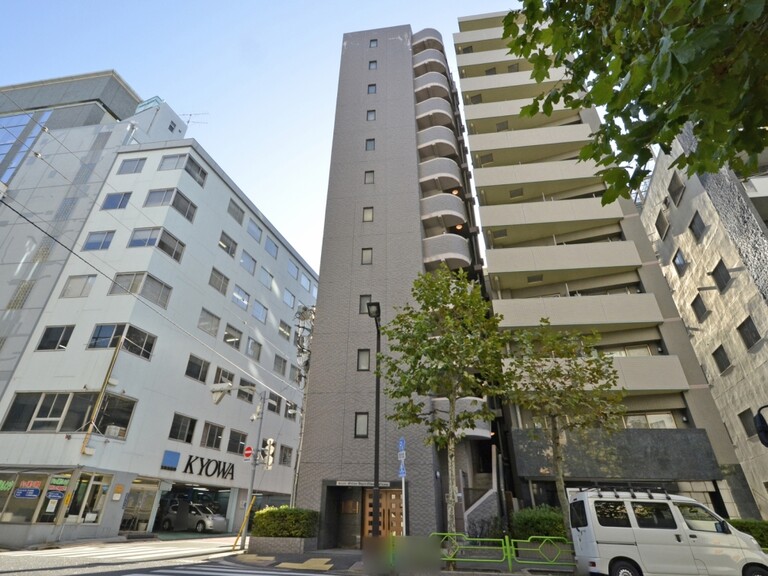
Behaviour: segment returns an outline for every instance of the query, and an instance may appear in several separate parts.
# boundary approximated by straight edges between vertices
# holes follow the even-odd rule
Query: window
[[[233,384],[235,380],[235,376],[233,372],[227,370],[217,366],[214,379],[214,384]]]
[[[285,418],[290,420],[295,421],[297,416],[298,410],[296,402],[286,401],[284,416]]]
[[[196,423],[197,420],[175,413],[169,435],[169,438],[182,441],[182,442],[191,443]]]
[[[39,344],[36,350],[66,350],[68,344],[74,328],[74,324],[67,326],[56,326],[46,327]]]
[[[370,94],[376,94],[377,92],[377,87],[375,83],[373,84],[368,84],[367,89],[367,93]]]
[[[203,308],[201,311],[198,322],[198,328],[216,338],[218,331],[220,322],[220,318]]]
[[[370,371],[370,349],[357,349],[357,371]]]
[[[283,296],[283,300],[286,305],[287,305],[291,308],[293,308],[295,303],[295,296],[288,289],[284,289]]]
[[[163,171],[181,169],[184,165],[187,155],[188,154],[177,154],[173,155],[167,155],[162,157],[158,169],[159,171]]]
[[[731,277],[729,271],[721,259],[716,266],[711,274],[713,277],[718,288],[721,293],[725,290],[731,281]]]
[[[377,62],[376,60],[372,60],[368,62],[368,69],[371,70],[376,70],[378,67]]]
[[[124,341],[123,348],[126,351],[149,360],[156,341],[156,337],[131,325],[128,325]]]
[[[205,383],[210,363],[191,354],[189,357],[187,366],[185,371],[185,375],[201,382]]]
[[[311,286],[311,282],[308,276],[302,272],[301,274],[300,283],[303,288],[308,291],[310,290]]]
[[[248,402],[252,403],[254,398],[254,394],[256,387],[255,383],[251,382],[246,379],[241,377],[239,386],[237,392],[237,398]]]
[[[96,325],[88,345],[88,349],[101,348],[112,348],[116,347],[125,329],[126,324],[105,324],[103,325]]]
[[[100,231],[89,233],[85,242],[81,250],[104,250],[108,249],[114,236],[114,231]]]
[[[128,247],[138,247],[155,246],[160,235],[161,228],[139,228],[134,230],[129,240]]]
[[[364,207],[363,210],[362,215],[363,213],[362,220],[364,222],[372,222],[374,219],[374,211],[373,207]]]
[[[370,39],[369,42],[369,48],[373,48],[378,47],[378,40],[376,39]]]
[[[363,295],[360,295],[359,300],[359,314],[368,314],[367,304],[372,301],[371,295],[367,294]]]
[[[746,348],[749,350],[755,346],[761,339],[761,337],[753,321],[749,315],[737,328]]]
[[[230,237],[224,232],[222,232],[220,238],[218,245],[223,250],[231,257],[234,257],[237,247],[237,243]]]
[[[202,187],[204,187],[207,176],[207,172],[201,167],[199,163],[194,160],[190,155],[184,167],[185,171]]]
[[[278,254],[278,246],[272,238],[267,237],[265,244],[265,249],[267,253],[271,256],[276,259]]]
[[[570,503],[569,507],[570,511],[571,527],[574,528],[579,528],[588,526],[588,524],[585,503],[582,501],[576,501]]]
[[[497,72],[496,67],[491,67],[493,68],[486,69],[484,73],[485,73],[486,76],[495,75],[496,75]]]
[[[677,428],[674,418],[671,412],[664,412],[660,413],[634,414],[629,414],[624,417],[624,424],[627,429],[673,429]]]
[[[705,232],[706,227],[698,211],[695,212],[691,221],[689,225],[689,228],[697,242],[701,240]]]
[[[259,280],[263,285],[271,290],[273,281],[273,275],[263,267],[260,268]]]
[[[691,303],[691,306],[698,321],[701,322],[708,316],[709,312],[703,300],[702,296],[698,294]]]
[[[507,68],[507,72],[511,73],[518,72],[520,69],[520,64],[521,63],[517,62],[515,63],[509,64]]]
[[[373,184],[374,182],[374,171],[365,171],[364,174],[364,184]]]
[[[279,324],[278,331],[280,336],[286,340],[290,340],[291,330],[291,326],[287,323],[281,320]]]
[[[68,298],[87,297],[96,279],[96,275],[77,275],[75,276],[70,276],[67,280],[60,296],[62,298]]]
[[[168,129],[170,132],[174,132],[176,128],[176,123],[172,121],[169,124]]]
[[[368,432],[369,412],[356,412],[355,415],[354,438],[368,438]]]
[[[655,224],[656,229],[662,239],[664,238],[669,228],[669,223],[664,209],[661,209],[656,219]]]
[[[117,273],[109,292],[110,295],[122,295],[130,293],[137,293],[149,301],[163,308],[167,308],[168,302],[173,288],[147,273],[141,272],[134,272],[130,273]]]
[[[123,192],[121,193],[112,193],[107,195],[101,207],[102,210],[124,209],[127,205],[131,196],[131,192]]]
[[[248,337],[246,346],[245,351],[245,355],[259,362],[262,345],[251,337]]]
[[[293,448],[284,445],[280,445],[279,460],[279,465],[286,466],[290,467],[292,462],[292,456]]]
[[[372,264],[372,248],[363,248],[361,252],[361,265],[368,265]]]
[[[140,173],[142,170],[146,160],[146,158],[137,158],[133,159],[127,159],[123,160],[116,174],[131,174]]]
[[[688,264],[685,259],[684,255],[679,248],[675,253],[673,259],[673,263],[676,270],[679,276],[683,276],[687,268]]]
[[[290,276],[295,279],[298,279],[299,275],[299,269],[298,267],[293,261],[289,260],[287,266],[288,271]]]
[[[371,138],[365,140],[365,150],[367,151],[371,151],[375,150],[375,139]]]
[[[232,325],[227,324],[225,330],[223,340],[224,338],[224,342],[236,349],[239,350],[240,345],[242,338],[242,331],[237,330]]]
[[[669,194],[675,205],[679,205],[681,199],[685,190],[685,184],[682,179],[678,172],[674,172],[668,186],[668,190]]]
[[[247,251],[243,250],[241,253],[240,262],[240,266],[252,275],[255,273],[256,265],[256,261]]]
[[[215,268],[212,268],[209,280],[209,285],[215,288],[219,292],[224,295],[226,295],[228,286],[229,279],[225,275]]]
[[[273,371],[276,373],[284,376],[286,371],[287,364],[287,360],[279,355],[275,355],[273,366]]]
[[[757,432],[754,421],[754,415],[751,409],[747,409],[737,415],[748,438],[757,435]]]
[[[671,510],[668,504],[660,502],[632,502],[631,506],[639,528],[666,529],[675,530],[677,526]]]
[[[246,444],[247,436],[245,433],[239,432],[235,430],[230,430],[230,433],[227,448],[227,452],[242,455]]]
[[[223,427],[206,421],[203,432],[200,446],[219,450],[224,429]]]
[[[603,526],[612,527],[624,527],[629,528],[630,524],[629,517],[624,502],[620,501],[603,501],[597,500],[594,504],[598,523]]]
[[[266,323],[268,310],[265,306],[258,301],[254,300],[253,308],[252,310],[252,314],[255,318],[263,323]]]
[[[244,217],[245,211],[231,198],[228,207],[228,212],[234,219],[238,224],[242,224]]]
[[[376,111],[375,109],[373,110],[367,110],[366,116],[366,120],[369,121],[375,121],[376,119]]]
[[[282,397],[273,392],[270,392],[267,402],[267,409],[279,415],[281,412],[282,401]]]
[[[685,503],[678,503],[677,506],[684,520],[690,529],[694,531],[700,531],[717,533],[722,530],[722,525],[720,520],[705,509],[698,505]]]
[[[718,368],[721,373],[725,372],[731,365],[729,358],[723,346],[721,344],[712,354],[712,355]]]
[[[163,206],[170,205],[189,221],[192,222],[196,213],[197,206],[176,188],[167,189],[149,190],[144,207]]]
[[[250,219],[248,223],[247,228],[248,233],[255,239],[257,243],[260,242],[262,234],[262,229],[254,220]]]
[[[250,296],[247,292],[237,285],[234,286],[232,297],[232,301],[236,304],[242,309],[247,310],[250,300]]]

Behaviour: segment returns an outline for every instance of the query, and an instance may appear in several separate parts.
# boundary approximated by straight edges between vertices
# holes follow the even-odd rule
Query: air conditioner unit
[[[105,432],[105,436],[113,438],[123,438],[125,435],[126,428],[115,425],[108,425]]]

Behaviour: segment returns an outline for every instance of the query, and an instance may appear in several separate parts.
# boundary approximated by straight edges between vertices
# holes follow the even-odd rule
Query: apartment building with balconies
[[[312,346],[312,367],[307,389],[307,414],[297,504],[321,511],[320,547],[359,547],[372,530],[375,424],[375,363],[376,327],[366,308],[370,301],[381,304],[381,322],[386,324],[409,299],[412,284],[417,275],[445,263],[452,269],[466,269],[474,279],[481,277],[458,103],[440,34],[431,28],[414,33],[408,25],[345,34],[343,40],[321,263],[324,280],[319,292]],[[403,534],[405,509],[408,534],[428,534],[443,526],[446,486],[445,459],[424,444],[425,431],[415,426],[400,430],[386,418],[391,406],[382,392],[381,403],[380,474],[382,535]],[[492,489],[490,428],[473,430],[458,451],[466,494],[487,493]],[[403,439],[408,457],[402,470],[397,456]]]
[[[510,55],[502,37],[504,12],[459,18],[459,31],[454,36],[460,87],[483,237],[486,245],[486,284],[495,311],[503,316],[502,326],[507,329],[533,327],[545,316],[555,328],[600,332],[599,348],[613,357],[619,385],[627,391],[624,429],[599,441],[599,449],[588,450],[571,438],[567,463],[567,485],[573,488],[599,482],[625,485],[661,485],[711,503],[718,511],[731,517],[754,516],[755,507],[738,461],[714,403],[709,384],[698,360],[634,203],[623,199],[603,207],[600,199],[605,186],[593,161],[579,161],[579,151],[600,121],[595,110],[570,110],[557,105],[551,115],[524,116],[520,111],[534,97],[562,78],[566,70],[556,69],[541,85],[530,78],[532,66],[527,60]],[[553,502],[553,482],[541,444],[529,434],[539,424],[512,405],[503,409],[508,427],[503,436],[513,473],[510,480],[514,496],[525,503]]]

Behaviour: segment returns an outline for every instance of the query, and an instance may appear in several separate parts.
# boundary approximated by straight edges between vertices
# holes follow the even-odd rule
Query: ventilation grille
[[[6,308],[9,310],[17,309],[21,309],[25,303],[36,281],[32,280],[30,281],[22,281],[18,286],[11,298]]]

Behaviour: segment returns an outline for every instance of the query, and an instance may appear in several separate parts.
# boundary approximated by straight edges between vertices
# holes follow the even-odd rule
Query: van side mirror
[[[716,526],[716,531],[719,533],[728,534],[732,533],[731,532],[727,522],[724,520],[722,520],[718,522]]]
[[[754,422],[757,433],[760,440],[763,445],[768,447],[768,423],[762,413],[764,409],[768,408],[768,405],[761,407],[758,411],[754,417]]]

